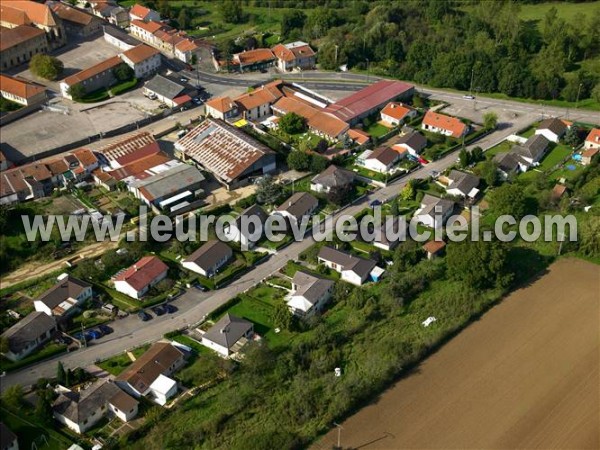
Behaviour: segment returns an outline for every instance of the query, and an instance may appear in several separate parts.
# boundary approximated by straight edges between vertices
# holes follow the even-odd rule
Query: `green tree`
[[[291,135],[301,133],[307,131],[307,124],[305,118],[295,113],[291,112],[287,113],[280,118],[278,123],[281,130],[286,133]]]
[[[221,16],[223,21],[227,23],[238,24],[244,22],[245,16],[243,11],[242,4],[241,0],[221,0],[220,5],[220,10]]]
[[[34,413],[39,420],[44,424],[48,425],[52,424],[53,420],[53,416],[51,403],[52,395],[52,391],[48,389],[37,390],[37,399]]]
[[[459,155],[459,161],[460,167],[464,168],[470,165],[470,155],[468,151],[464,147],[460,150]]]
[[[67,376],[66,371],[61,361],[60,363],[60,360],[57,364],[57,373],[56,378],[57,376],[57,382],[62,385],[65,385]]]
[[[593,89],[592,90],[592,97],[595,101],[600,103],[600,83],[597,83]]]
[[[489,112],[485,114],[484,114],[483,118],[484,124],[484,128],[488,130],[492,130],[496,128],[498,123],[498,115],[494,112]]]
[[[190,28],[190,22],[191,20],[189,12],[186,6],[182,5],[179,12],[177,21],[179,26],[179,29],[185,30]]]
[[[481,147],[477,146],[478,147],[474,147],[470,153],[471,158],[471,162],[473,163],[481,161],[484,159],[483,153],[483,149]]]
[[[493,187],[498,185],[500,181],[497,164],[493,160],[489,160],[482,163],[481,167],[478,174],[482,177],[485,182],[489,187]]]
[[[282,190],[279,184],[274,182],[273,178],[269,175],[265,175],[259,180],[257,184],[256,197],[258,202],[262,204],[275,204],[282,194]]]
[[[345,185],[341,186],[332,186],[327,194],[327,200],[335,205],[340,206],[347,204],[351,200],[353,192],[353,187],[350,185]]]
[[[463,281],[469,286],[478,289],[499,287],[503,288],[509,285],[513,277],[509,267],[509,259],[508,248],[504,243],[495,240],[487,242],[482,239],[474,241],[468,239],[461,242],[452,242],[447,245],[446,253],[447,271],[452,278]]]
[[[273,310],[271,318],[274,325],[279,328],[285,330],[291,330],[293,321],[293,316],[286,304],[283,302],[278,302],[275,306]]]
[[[301,171],[305,171],[309,169],[311,162],[311,157],[308,153],[296,150],[294,150],[288,154],[287,160],[287,164],[290,169]]]
[[[113,71],[113,73],[115,77],[118,81],[122,82],[130,80],[134,78],[135,74],[135,72],[126,64],[125,63],[118,65]]]
[[[288,39],[294,31],[301,31],[304,26],[306,19],[306,15],[300,10],[293,9],[285,11],[282,15],[281,24],[281,38],[284,40]]]
[[[10,350],[9,343],[9,339],[5,336],[0,336],[0,353],[6,353]]]
[[[407,183],[400,193],[400,197],[404,200],[409,201],[414,199],[416,194],[413,186],[411,183]]]
[[[24,394],[22,386],[17,384],[7,387],[2,395],[2,400],[5,405],[12,409],[17,410],[22,407]]]
[[[581,139],[579,135],[579,129],[574,125],[567,130],[567,131],[563,139],[564,143],[569,146],[573,148],[577,147],[581,142]]]
[[[29,68],[32,73],[37,76],[51,81],[56,80],[62,72],[64,68],[64,64],[58,59],[52,56],[44,54],[36,54],[30,59]]]
[[[310,164],[309,168],[311,172],[318,173],[319,173],[326,169],[329,161],[326,158],[314,153],[310,155]]]
[[[600,255],[600,220],[596,217],[589,217],[584,220],[579,222],[578,237],[578,251],[585,256],[596,258]]]
[[[68,88],[67,92],[73,99],[74,100],[80,100],[86,95],[86,91],[82,84],[78,83],[73,85]]]
[[[516,184],[506,183],[494,190],[491,196],[490,206],[497,215],[509,215],[518,220],[528,213],[530,208],[528,200],[524,192],[522,187]]]

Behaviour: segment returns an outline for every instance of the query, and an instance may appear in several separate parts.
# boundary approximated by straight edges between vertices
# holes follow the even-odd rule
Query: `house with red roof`
[[[0,94],[2,97],[25,106],[44,102],[47,98],[45,87],[32,82],[24,78],[18,77],[14,77],[3,74],[0,74]]]
[[[589,133],[586,138],[584,144],[584,149],[588,150],[593,149],[600,149],[600,129],[598,128],[593,128]]]
[[[131,8],[129,11],[129,16],[131,21],[138,20],[147,22],[152,21],[160,21],[162,16],[156,11],[136,3]]]
[[[298,41],[286,44],[278,44],[271,49],[277,60],[276,63],[277,68],[282,71],[289,71],[298,68],[302,70],[314,69],[316,62],[316,54],[309,44],[301,41]]]
[[[131,68],[134,70],[136,78],[145,78],[158,71],[162,63],[162,60],[160,51],[145,44],[141,44],[124,52],[120,55],[122,60]]]
[[[238,108],[236,104],[230,97],[227,96],[223,97],[215,97],[207,101],[205,104],[206,115],[218,119],[225,120],[234,117],[238,115]]]
[[[269,67],[273,65],[276,59],[276,58],[271,49],[267,48],[259,48],[246,51],[240,53],[234,54],[232,60],[234,65],[238,68],[240,72],[248,71],[261,70]]]
[[[469,127],[457,118],[438,113],[429,110],[425,115],[422,122],[422,129],[431,132],[441,134],[455,138],[459,138],[467,134]]]
[[[398,126],[402,123],[408,119],[415,117],[417,115],[417,111],[409,106],[402,103],[396,102],[390,102],[382,109],[381,114],[381,120],[392,126]]]
[[[136,299],[140,299],[154,286],[167,277],[168,266],[155,255],[144,257],[128,268],[118,273],[113,279],[115,290]]]

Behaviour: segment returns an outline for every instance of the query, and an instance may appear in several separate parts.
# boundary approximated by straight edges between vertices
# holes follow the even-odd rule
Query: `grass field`
[[[568,155],[572,153],[571,149],[563,145],[557,145],[544,157],[540,164],[540,169],[545,171],[551,169],[565,159]]]
[[[549,267],[547,274],[523,289],[518,290],[450,341],[373,402],[343,423],[342,441],[344,448],[362,448],[368,442],[368,449],[418,448],[599,448],[600,387],[598,383],[600,346],[597,331],[600,327],[600,311],[598,303],[599,270],[597,265],[577,259],[564,259]],[[334,429],[312,448],[317,449],[331,448],[338,436]]]
[[[600,1],[593,2],[582,3],[564,2],[552,2],[533,4],[521,4],[519,16],[522,20],[542,20],[548,11],[553,7],[557,8],[558,16],[568,21],[572,20],[579,14],[583,14],[589,17],[600,9]]]

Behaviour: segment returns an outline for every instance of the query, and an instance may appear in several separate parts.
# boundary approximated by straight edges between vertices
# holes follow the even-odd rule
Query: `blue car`
[[[95,329],[91,330],[90,329],[87,333],[91,338],[92,339],[100,339],[103,335],[104,334],[100,331]]]

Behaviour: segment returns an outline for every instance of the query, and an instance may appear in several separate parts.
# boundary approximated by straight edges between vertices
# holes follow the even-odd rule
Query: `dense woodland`
[[[286,8],[281,14],[281,39],[285,42],[296,39],[306,40],[319,49],[319,64],[325,69],[335,69],[344,63],[353,68],[433,86],[492,93],[496,92],[515,97],[539,99],[561,99],[573,102],[591,97],[600,102],[600,7],[589,4],[588,13],[576,14],[569,22],[560,17],[557,8],[550,9],[541,20],[521,20],[518,15],[523,2],[494,1],[476,2],[427,0],[423,1],[323,1],[309,0],[293,2],[296,9],[289,9],[292,2],[267,0],[224,0],[221,7],[223,21],[247,23],[249,27],[259,19],[244,10],[254,7]],[[244,49],[244,41],[231,39],[220,42],[219,46],[227,52]]]

